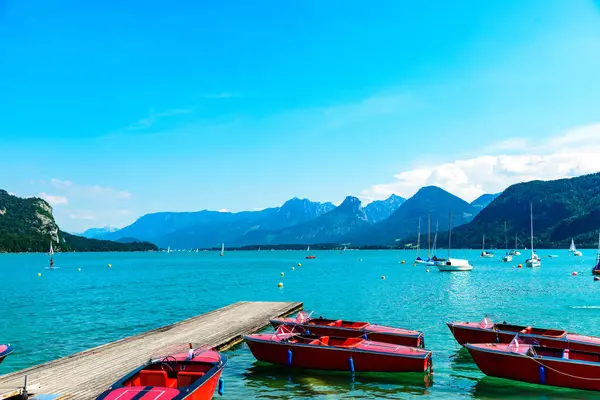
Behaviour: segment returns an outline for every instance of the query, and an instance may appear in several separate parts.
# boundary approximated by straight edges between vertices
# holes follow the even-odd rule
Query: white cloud
[[[50,180],[50,183],[54,188],[62,190],[72,195],[90,198],[96,198],[105,200],[124,199],[129,199],[133,197],[132,193],[128,191],[95,185],[78,185],[68,180],[62,180],[54,178]]]
[[[359,196],[366,202],[386,198],[393,194],[410,197],[423,186],[432,185],[438,186],[470,202],[483,193],[496,193],[515,183],[537,180],[550,180],[577,176],[589,173],[600,172],[600,124],[593,124],[569,130],[563,134],[533,143],[521,138],[513,138],[489,147],[486,152],[494,150],[506,152],[504,154],[486,155],[412,169],[396,174],[393,182],[374,185],[362,191]]]
[[[228,209],[222,208],[223,209],[219,209],[218,212],[229,212]]]
[[[42,192],[38,194],[38,196],[46,201],[51,205],[54,206],[63,205],[67,205],[68,203],[68,198],[64,196],[52,195]]]
[[[95,220],[95,216],[92,213],[83,211],[76,211],[68,214],[68,215],[71,219],[78,220],[89,220],[87,221]]]

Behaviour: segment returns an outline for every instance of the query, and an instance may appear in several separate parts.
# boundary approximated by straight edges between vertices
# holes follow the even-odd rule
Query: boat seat
[[[178,384],[178,388],[180,388],[188,386],[192,384],[205,375],[205,373],[203,372],[189,371],[179,371],[177,375]]]
[[[318,339],[321,345],[327,346],[329,345],[329,341],[330,337],[328,336],[323,336]]]
[[[336,320],[336,321],[329,323],[328,322],[328,326],[340,327],[342,324],[342,320]]]
[[[527,334],[531,334],[532,328],[533,327],[529,326],[524,329],[520,331],[520,333]]]
[[[167,387],[167,378],[168,380],[167,372],[162,370],[141,370],[139,373],[140,382],[140,386]]]

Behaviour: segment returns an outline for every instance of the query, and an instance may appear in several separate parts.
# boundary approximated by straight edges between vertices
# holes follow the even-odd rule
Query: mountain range
[[[424,187],[409,200],[393,195],[384,200],[370,202],[364,207],[358,198],[349,196],[337,207],[330,203],[321,203],[295,198],[288,201],[281,206],[252,212],[248,211],[236,213],[210,211],[157,213],[145,215],[129,226],[117,231],[103,234],[101,238],[116,240],[127,237],[152,242],[161,247],[189,248],[218,247],[222,241],[229,246],[269,245],[291,245],[324,243],[337,244],[347,242],[363,245],[381,244],[394,245],[398,239],[405,238],[418,230],[418,220],[421,216],[424,230],[428,213],[433,224],[447,225],[449,208],[455,210],[458,224],[469,222],[478,210],[463,200],[437,187]]]
[[[104,240],[87,239],[62,232],[53,220],[51,206],[40,198],[21,199],[0,190],[0,251],[45,251],[50,240],[64,250],[109,249],[121,249],[144,242],[150,242],[164,248],[200,248],[219,247],[223,241],[229,247],[271,246],[277,247],[325,244],[338,246],[344,243],[355,245],[393,247],[414,245],[419,228],[423,238],[427,231],[446,237],[449,223],[449,211],[453,216],[453,244],[457,247],[479,248],[484,233],[489,248],[504,248],[506,223],[506,240],[512,248],[515,234],[519,240],[519,247],[529,246],[529,204],[533,207],[536,247],[567,247],[572,238],[580,247],[595,246],[600,220],[600,173],[575,178],[550,181],[536,181],[512,185],[501,193],[484,195],[469,203],[438,187],[432,186],[423,187],[413,196],[407,200],[394,195],[385,200],[371,202],[364,207],[358,198],[349,196],[340,204],[313,202],[307,199],[292,198],[279,207],[234,213],[203,210],[195,212],[162,212],[144,215],[132,224],[122,229],[104,228],[88,230],[84,234]]]
[[[457,227],[453,232],[452,241],[458,247],[469,247],[476,248],[481,246],[483,233],[485,234],[488,247],[505,248],[505,223],[508,248],[514,247],[514,239],[517,235],[520,248],[530,247],[530,206],[533,210],[534,238],[534,248],[553,248],[557,247],[568,248],[572,238],[581,247],[598,247],[598,231],[600,227],[600,172],[579,177],[549,181],[534,181],[512,185],[480,212],[471,223]]]

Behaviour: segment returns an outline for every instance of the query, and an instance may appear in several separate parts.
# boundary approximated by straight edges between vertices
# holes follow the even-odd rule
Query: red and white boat
[[[1,364],[4,360],[14,349],[10,344],[0,344],[0,362]]]
[[[279,318],[270,320],[271,325],[276,329],[281,325],[294,328],[295,332],[318,336],[332,336],[348,338],[360,337],[375,341],[415,347],[424,347],[424,334],[419,331],[403,329],[371,324],[367,322],[362,322],[317,318],[311,318],[309,313],[302,311],[294,318]]]
[[[156,399],[165,400],[211,400],[217,386],[222,393],[222,382],[220,378],[223,369],[227,362],[227,357],[213,350],[192,349],[190,344],[190,351],[167,356],[155,358],[123,377],[97,398],[97,400],[152,400]]]
[[[367,340],[360,338],[345,338],[326,336],[309,336],[285,331],[285,327],[280,327],[277,333],[248,335],[244,339],[257,360],[280,365],[309,369],[372,372],[424,372],[432,368],[431,359],[431,352],[423,349]]]
[[[510,344],[489,343],[485,344],[464,344],[467,348],[480,370],[487,375],[495,377],[515,380],[532,383],[579,389],[600,390],[600,353],[524,344],[515,340]]]
[[[467,343],[510,343],[517,333],[521,340],[528,343],[557,348],[585,351],[600,352],[600,337],[588,336],[571,333],[561,330],[538,328],[529,326],[513,325],[504,323],[498,324],[492,322],[486,318],[480,322],[453,322],[447,324],[459,344],[464,345]]]

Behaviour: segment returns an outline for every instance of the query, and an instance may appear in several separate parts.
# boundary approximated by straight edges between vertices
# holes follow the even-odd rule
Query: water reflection
[[[256,362],[242,374],[246,388],[255,393],[256,398],[278,398],[283,399],[306,398],[316,398],[324,396],[352,396],[352,398],[382,398],[397,399],[405,396],[427,395],[429,389],[433,383],[433,377],[425,374],[416,374],[358,373],[353,376],[347,372],[337,372],[284,368],[260,362]]]
[[[588,391],[558,388],[531,384],[515,381],[496,378],[486,376],[478,381],[474,387],[473,394],[474,398],[479,399],[515,399],[552,400],[567,399],[579,400],[583,399],[596,400],[600,399],[600,394],[594,392]]]

